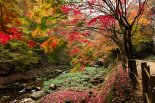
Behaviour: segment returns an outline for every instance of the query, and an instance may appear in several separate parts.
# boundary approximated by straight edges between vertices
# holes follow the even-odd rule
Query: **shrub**
[[[89,92],[87,91],[78,91],[68,90],[65,90],[61,91],[55,92],[51,94],[46,96],[42,99],[42,103],[80,103],[80,101],[85,100],[89,97]]]
[[[153,45],[153,41],[151,36],[137,34],[135,36],[134,34],[133,41],[133,53],[136,58],[138,58],[142,59],[147,56],[148,56],[153,53],[153,47],[152,49]]]
[[[27,68],[28,68],[32,65],[38,63],[39,58],[40,59],[36,54],[37,53],[34,53],[32,49],[28,47],[27,43],[20,41],[19,41],[13,40],[15,41],[10,41],[8,44],[4,45],[0,45],[0,53],[1,51],[0,60],[0,68],[1,70],[5,70],[9,72],[10,71],[14,70],[18,71],[22,71]]]
[[[98,68],[92,67],[88,67],[82,72],[70,73],[62,74],[54,79],[49,80],[43,83],[45,84],[43,84],[44,88],[42,88],[46,91],[50,89],[49,88],[50,84],[54,84],[60,87],[64,88],[68,88],[72,87],[80,89],[85,89],[92,88],[94,85],[91,83],[89,81],[94,78],[99,76],[103,76],[104,77],[107,73],[109,70],[108,68],[104,68],[102,67]]]

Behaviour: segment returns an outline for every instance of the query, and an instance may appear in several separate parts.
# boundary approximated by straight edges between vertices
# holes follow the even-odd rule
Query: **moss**
[[[55,79],[51,79],[45,82],[44,81],[43,88],[45,91],[49,89],[50,84],[54,84],[60,87],[65,88],[70,88],[72,87],[80,89],[88,89],[93,87],[94,85],[92,83],[88,82],[93,78],[100,76],[105,76],[109,70],[108,68],[98,67],[100,68],[91,67],[87,67],[83,72],[71,73],[62,74],[56,78]]]

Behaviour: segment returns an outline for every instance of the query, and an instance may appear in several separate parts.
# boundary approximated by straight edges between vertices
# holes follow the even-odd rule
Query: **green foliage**
[[[32,65],[38,63],[38,60],[41,59],[37,56],[36,55],[33,51],[34,50],[30,49],[26,43],[21,41],[10,41],[9,44],[5,45],[0,45],[0,53],[1,51],[0,60],[0,68],[3,69],[9,69],[7,68],[11,69],[22,71],[26,68],[28,68]]]
[[[58,64],[60,64],[66,61],[67,62],[68,61],[69,63],[70,58],[69,60],[69,55],[68,54],[65,50],[67,46],[67,42],[60,39],[60,41],[56,47],[52,49],[52,52],[47,53],[47,59],[49,63]]]
[[[91,83],[89,81],[94,78],[99,76],[103,76],[104,77],[106,75],[109,70],[108,68],[102,68],[104,67],[99,68],[91,67],[87,67],[83,72],[71,73],[69,73],[63,74],[54,79],[49,80],[45,82],[44,82],[43,86],[44,86],[43,88],[45,91],[50,89],[49,88],[50,84],[54,84],[58,86],[58,87],[67,88],[73,87],[76,88],[81,89],[85,89],[92,88],[94,85]]]
[[[151,55],[147,57],[144,59],[151,61],[155,61],[155,55]]]
[[[136,55],[134,56],[139,55],[140,56],[140,54],[142,54],[146,53],[147,55],[147,52],[150,53],[152,52],[152,44],[153,46],[152,37],[150,36],[137,34],[135,35],[134,35],[132,39],[133,39],[133,53]],[[145,56],[143,55],[141,55],[141,56]]]
[[[32,20],[37,21],[32,23],[35,23],[35,28],[37,26],[39,30],[45,31],[50,28],[51,29],[56,27],[56,29],[60,20],[61,22],[61,19],[65,19],[66,17],[66,15],[62,14],[61,10],[60,9],[62,5],[62,2],[59,0],[45,0],[41,2],[37,1],[38,2],[34,4],[38,5],[34,8],[32,15],[33,14],[32,18],[30,19],[34,19]],[[37,25],[36,23],[37,22]]]
[[[143,45],[145,43],[151,42],[152,41],[152,37],[145,35],[135,34],[132,39],[133,39],[133,45]]]
[[[139,53],[148,48],[145,44],[144,46],[142,45],[134,45],[133,48],[133,53]]]
[[[81,63],[78,63],[75,65],[74,66],[71,70],[72,73],[73,71],[73,73],[81,71],[81,69],[80,71]],[[72,64],[73,66],[72,62],[74,62],[74,60],[79,60],[77,58],[73,58],[71,62],[71,66]]]
[[[38,24],[38,23],[34,21],[29,19],[28,22],[29,20],[29,29],[31,30],[35,30],[37,28]]]
[[[112,62],[117,58],[119,51],[119,49],[117,48],[115,48],[111,50],[110,51],[107,55],[109,62],[111,62],[112,60]],[[107,62],[108,62],[108,61],[107,60]]]

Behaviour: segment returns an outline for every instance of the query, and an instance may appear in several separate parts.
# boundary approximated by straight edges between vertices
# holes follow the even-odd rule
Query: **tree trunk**
[[[121,64],[122,62],[122,66],[126,71],[126,59],[124,53],[125,53],[123,49],[121,48],[123,47],[119,47],[120,54]]]
[[[128,33],[128,51],[129,49],[128,54],[128,59],[133,59],[132,44],[131,35],[131,30],[129,28]]]
[[[128,50],[128,64],[129,76],[131,80],[131,82],[133,83],[133,87],[135,90],[137,81],[135,75],[137,75],[136,64],[136,63],[133,57],[132,43],[131,34],[131,29],[129,29],[128,32],[128,40],[127,44],[129,52]]]
[[[127,35],[126,32],[123,36],[123,47],[125,54],[124,54],[127,59],[129,56],[129,52],[128,48],[129,50],[127,40]]]

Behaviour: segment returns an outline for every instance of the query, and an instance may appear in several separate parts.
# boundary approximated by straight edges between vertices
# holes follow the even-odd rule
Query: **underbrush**
[[[126,73],[121,70],[122,71],[119,71],[118,75],[117,75],[112,87],[106,98],[106,99],[105,103],[142,103],[142,96],[140,96],[135,93],[135,89],[133,89],[132,84],[128,76],[124,74],[128,74]]]
[[[74,73],[70,73],[62,74],[54,79],[44,82],[43,86],[43,90],[46,92],[50,93],[43,97],[41,100],[42,103],[104,103],[103,101],[103,97],[104,95],[98,91],[102,82],[103,85],[104,81],[104,78],[108,76],[106,75],[113,70],[111,69],[115,67],[114,66],[115,63],[108,65],[108,68],[102,67],[88,67],[83,71]],[[58,87],[56,91],[55,89],[53,92],[52,87],[50,90],[50,86],[53,84],[56,85]]]
[[[49,89],[51,84],[55,84],[57,87],[64,88],[71,88],[71,87],[79,89],[87,89],[91,88],[97,84],[93,83],[94,79],[102,79],[103,81],[104,76],[107,74],[110,69],[109,68],[97,67],[99,68],[91,67],[87,67],[84,71],[75,73],[69,73],[63,74],[54,79],[49,80],[45,82],[44,81],[43,87],[45,88],[42,88],[46,91],[51,89]]]
[[[0,72],[1,72],[0,74],[8,74],[13,72],[14,71],[23,71],[28,68],[31,68],[33,64],[38,64],[38,63],[40,59],[41,58],[37,55],[38,54],[34,52],[32,48],[29,48],[27,44],[25,42],[17,41],[11,41],[6,45],[0,45]],[[5,73],[2,73],[3,72]]]
[[[90,95],[91,94],[87,91],[76,91],[66,90],[62,90],[64,91],[59,91],[49,95],[43,98],[42,102],[45,103],[73,103],[77,102],[78,103],[78,102],[82,103],[86,103],[86,100],[87,102]]]

